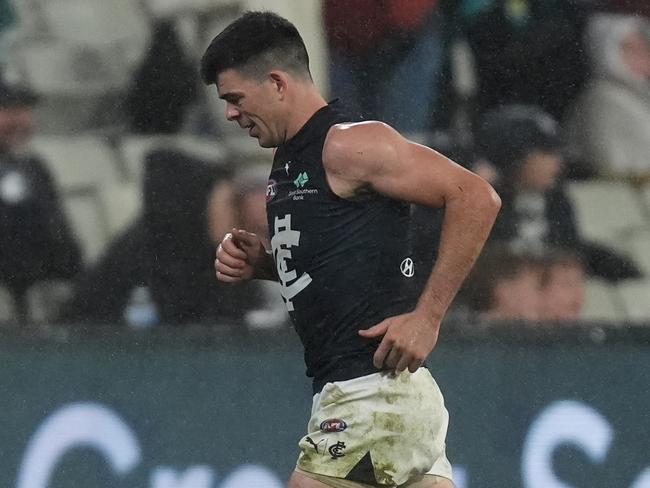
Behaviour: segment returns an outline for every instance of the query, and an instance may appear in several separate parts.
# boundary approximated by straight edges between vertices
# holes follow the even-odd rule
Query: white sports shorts
[[[407,371],[401,373],[387,372],[376,373],[346,381],[327,383],[319,394],[314,395],[311,416],[308,426],[308,434],[301,439],[299,445],[301,451],[297,463],[298,470],[319,475],[346,479],[374,486],[395,487],[428,474],[451,479],[451,466],[445,454],[445,441],[448,424],[448,415],[440,389],[426,368],[421,368],[413,374]]]

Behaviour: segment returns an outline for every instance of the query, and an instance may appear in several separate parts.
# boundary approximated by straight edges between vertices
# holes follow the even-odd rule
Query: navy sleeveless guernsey
[[[410,205],[370,192],[362,198],[352,200],[339,198],[329,187],[322,162],[322,153],[326,135],[332,125],[353,120],[330,104],[317,111],[299,131],[276,150],[267,190],[267,213],[272,249],[284,300],[295,328],[304,346],[307,375],[314,378],[314,392],[318,392],[326,382],[345,380],[377,372],[371,361],[380,339],[370,340],[359,336],[357,331],[374,325],[386,318],[413,310],[417,300],[409,234]]]

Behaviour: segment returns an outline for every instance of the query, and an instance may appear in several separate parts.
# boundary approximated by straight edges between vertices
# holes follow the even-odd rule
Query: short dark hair
[[[486,158],[495,165],[506,179],[512,179],[521,168],[521,164],[529,154],[535,151],[549,152],[560,155],[563,150],[559,124],[551,115],[535,105],[511,104],[494,108],[483,114],[478,123],[474,137],[475,151],[478,157]]]
[[[517,278],[527,271],[540,271],[540,281],[542,269],[540,259],[533,254],[519,253],[512,250],[504,243],[492,243],[484,249],[475,264],[463,286],[463,298],[472,309],[479,312],[487,311],[494,305],[495,291],[498,284]]]
[[[256,12],[248,11],[231,23],[211,41],[201,60],[201,77],[206,85],[215,84],[219,74],[225,70],[234,68],[252,77],[261,78],[271,69],[278,68],[298,76],[311,79],[308,54],[302,38],[294,25],[283,17],[271,12]]]

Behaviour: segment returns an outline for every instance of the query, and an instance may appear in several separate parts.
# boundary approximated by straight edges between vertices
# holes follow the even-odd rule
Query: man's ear
[[[280,100],[284,98],[289,81],[286,73],[281,71],[275,70],[270,72],[268,76],[276,91],[280,97]]]

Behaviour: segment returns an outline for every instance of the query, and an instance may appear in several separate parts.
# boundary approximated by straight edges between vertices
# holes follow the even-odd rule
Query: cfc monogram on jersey
[[[274,230],[271,242],[272,250],[281,287],[281,292],[287,306],[288,311],[293,311],[294,307],[292,299],[312,282],[311,276],[307,273],[302,273],[299,277],[295,269],[290,269],[292,265],[292,247],[299,246],[301,233],[291,227],[291,215],[288,214],[281,218],[276,216],[274,222]]]

